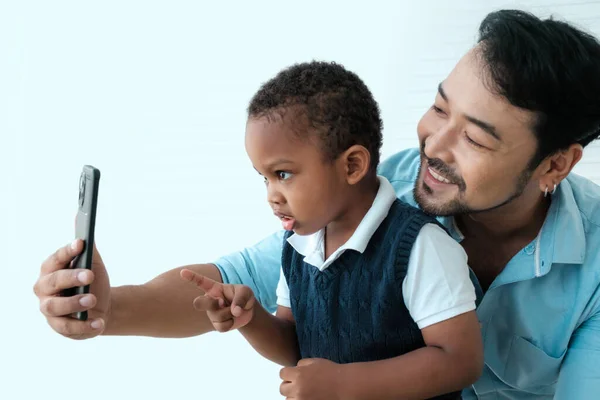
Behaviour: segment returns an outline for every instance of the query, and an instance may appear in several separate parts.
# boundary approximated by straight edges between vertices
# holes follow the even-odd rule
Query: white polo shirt
[[[432,224],[425,224],[419,233],[410,254],[406,276],[402,285],[404,302],[413,319],[421,329],[475,309],[475,290],[469,276],[467,256],[462,247],[439,226]],[[351,250],[363,253],[376,230],[386,217],[396,197],[394,189],[386,178],[379,176],[380,185],[373,204],[349,240],[324,260],[324,229],[311,235],[304,236],[293,234],[288,239],[288,243],[300,254],[304,257],[304,261],[322,271],[327,268],[346,251]],[[282,270],[277,289],[277,305],[290,308],[289,288]]]

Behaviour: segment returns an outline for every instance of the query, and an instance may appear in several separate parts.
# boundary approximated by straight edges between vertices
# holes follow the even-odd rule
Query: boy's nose
[[[284,197],[281,195],[282,194],[273,188],[274,185],[269,185],[267,189],[267,200],[270,204],[274,204],[279,205],[284,203],[285,202]]]

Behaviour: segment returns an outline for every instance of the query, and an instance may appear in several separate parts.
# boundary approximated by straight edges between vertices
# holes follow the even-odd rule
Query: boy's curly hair
[[[361,79],[354,73],[347,70],[341,65],[331,62],[314,62],[296,64],[279,72],[274,78],[263,84],[251,100],[247,110],[250,118],[272,117],[276,114],[282,116],[290,109],[299,112],[308,122],[310,127],[314,128],[320,140],[325,157],[332,161],[353,145],[362,145],[370,152],[371,158],[370,170],[375,171],[379,163],[382,140],[382,124],[379,108],[370,91]]]

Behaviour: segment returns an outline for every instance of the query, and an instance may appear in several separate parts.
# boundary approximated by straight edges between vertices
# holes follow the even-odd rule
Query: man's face
[[[465,55],[446,79],[440,85],[434,104],[421,119],[417,127],[421,150],[421,164],[414,192],[418,204],[424,211],[436,215],[452,215],[487,211],[503,206],[518,197],[527,189],[538,190],[530,181],[529,163],[535,154],[537,141],[532,130],[535,117],[533,113],[513,106],[505,99],[491,93],[485,85],[486,73],[474,49]]]

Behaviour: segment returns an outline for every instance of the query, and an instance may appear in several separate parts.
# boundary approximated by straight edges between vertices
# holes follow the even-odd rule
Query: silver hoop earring
[[[544,198],[547,197],[548,193],[548,186],[546,186],[544,193]]]
[[[555,183],[553,189],[550,194],[553,195],[556,191],[557,187],[557,183],[556,185]]]

